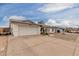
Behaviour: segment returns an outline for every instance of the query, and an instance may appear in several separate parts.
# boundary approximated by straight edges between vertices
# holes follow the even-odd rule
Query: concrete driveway
[[[10,39],[8,44],[7,55],[16,56],[70,56],[79,55],[79,39],[78,37],[76,42],[74,42],[68,41],[56,38],[53,37],[55,36],[44,36],[38,35],[36,36],[29,36],[15,37],[16,38],[9,37],[9,39]]]
[[[7,44],[8,36],[0,36],[0,56],[2,56],[6,55],[7,51]]]
[[[76,56],[74,55],[78,56],[79,54],[79,36],[77,36],[75,41],[70,40],[72,41],[69,40],[67,41],[68,40],[63,40],[61,36],[56,38],[57,37],[53,35],[51,36],[47,36],[37,35],[35,36],[23,36],[19,37],[7,36],[0,36],[0,55],[3,56],[7,55],[8,56]],[[67,38],[69,36],[70,37],[68,34]]]

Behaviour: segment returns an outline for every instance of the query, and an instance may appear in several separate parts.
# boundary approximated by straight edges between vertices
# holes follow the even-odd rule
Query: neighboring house
[[[33,22],[29,20],[21,21],[22,20],[17,21],[19,20],[15,21],[15,19],[13,22],[13,19],[10,23],[10,26],[12,35],[17,36],[30,35],[39,35],[40,33],[40,25],[36,24]]]
[[[10,28],[8,27],[0,27],[0,35],[3,35],[10,34]]]
[[[79,33],[79,28],[67,28],[66,31],[70,33]]]

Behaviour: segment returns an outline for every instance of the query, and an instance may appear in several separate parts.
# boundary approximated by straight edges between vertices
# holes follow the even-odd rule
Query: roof
[[[24,20],[21,22],[29,23],[36,24],[30,20]]]
[[[16,23],[27,24],[36,25],[40,26],[40,25],[35,23],[30,20],[11,20],[10,23]]]
[[[11,20],[11,23],[16,23],[27,24],[36,25],[41,27],[52,28],[59,28],[61,27],[51,26],[50,26],[42,24],[37,24],[33,22],[30,20]]]
[[[50,26],[42,24],[40,24],[41,27],[52,28],[58,28],[62,29],[64,28],[54,26]]]

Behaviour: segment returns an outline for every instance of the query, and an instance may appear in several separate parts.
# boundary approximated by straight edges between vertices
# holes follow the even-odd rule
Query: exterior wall
[[[59,33],[63,33],[64,32],[63,29],[57,28],[56,27],[56,33],[58,33],[57,31],[61,31]]]
[[[51,27],[53,28],[48,27],[47,29],[47,33],[59,33],[57,32],[58,30],[60,34],[61,33],[65,32],[62,30],[64,29],[59,28],[55,28]]]
[[[52,28],[49,28],[49,33],[52,33]]]
[[[47,32],[50,33],[52,33],[52,28],[47,28]]]
[[[25,25],[21,24],[19,26],[19,31],[18,29],[19,33],[19,36],[26,35],[36,35],[40,34],[40,27],[35,25],[27,25],[29,24]]]
[[[11,23],[11,26],[12,32],[14,36],[18,36],[29,35],[35,35],[40,34],[40,27],[35,25],[22,24],[13,23],[12,25]]]
[[[47,28],[47,32],[50,33],[55,33],[55,28]]]
[[[18,24],[12,23],[11,24],[11,34],[15,36],[18,36]]]

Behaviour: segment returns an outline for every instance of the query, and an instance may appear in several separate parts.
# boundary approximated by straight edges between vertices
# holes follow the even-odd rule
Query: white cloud
[[[76,21],[75,19],[69,20],[65,20],[67,19],[62,20],[59,22],[55,21],[57,20],[49,19],[46,23],[46,25],[52,26],[56,26],[65,27],[71,27],[76,28],[74,27],[78,28],[79,26],[79,20],[77,19]]]
[[[4,16],[2,20],[3,20],[4,24],[1,25],[3,26],[0,26],[1,27],[9,27],[9,21],[8,16]]]
[[[33,22],[37,24],[38,24],[38,21]]]
[[[59,25],[56,21],[56,20],[49,19],[45,24],[51,26],[55,26]]]
[[[3,21],[7,21],[8,17],[6,16],[4,16],[3,19]]]
[[[18,20],[26,20],[26,18],[22,16],[10,16],[9,19]]]
[[[2,20],[3,20],[4,24],[3,23],[0,27],[9,27],[9,21],[10,19],[17,20],[26,20],[26,18],[22,16],[13,16],[7,17],[9,16],[4,16]]]
[[[55,12],[63,10],[67,8],[72,8],[73,6],[73,4],[71,3],[51,3],[53,4],[49,3],[51,4],[46,4],[42,7],[37,10],[39,10],[46,13]]]

